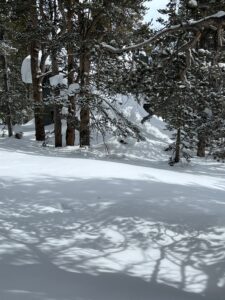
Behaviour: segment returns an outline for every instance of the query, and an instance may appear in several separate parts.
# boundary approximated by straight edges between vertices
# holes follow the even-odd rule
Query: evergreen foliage
[[[104,136],[107,130],[124,137],[131,136],[139,140],[144,140],[143,133],[118,110],[118,94],[133,94],[150,115],[141,121],[146,123],[153,113],[163,118],[174,133],[174,153],[171,158],[170,164],[178,163],[182,156],[188,158],[194,154],[203,157],[208,152],[218,159],[224,156],[225,118],[224,82],[225,58],[223,51],[224,23],[218,21],[222,14],[216,15],[211,23],[207,16],[212,15],[225,10],[224,1],[199,1],[192,0],[168,1],[167,7],[160,12],[167,17],[158,20],[166,28],[161,32],[157,32],[142,21],[146,10],[143,0],[134,1],[78,0],[25,0],[2,0],[0,11],[0,47],[1,67],[0,100],[1,120],[8,125],[10,136],[12,132],[11,125],[26,121],[33,112],[35,119],[37,140],[45,140],[44,121],[46,112],[52,111],[54,115],[55,147],[62,147],[61,118],[67,119],[66,145],[75,145],[75,129],[79,131],[79,142],[81,147],[90,145],[92,130],[97,130]],[[31,55],[32,85],[23,83],[20,78],[20,67],[23,60],[27,55]],[[201,20],[201,24],[195,26],[194,20]]]

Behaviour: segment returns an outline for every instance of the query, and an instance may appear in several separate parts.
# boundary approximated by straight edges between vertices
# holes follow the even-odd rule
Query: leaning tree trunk
[[[75,102],[75,95],[69,95],[68,98],[69,105],[68,110],[67,124],[66,137],[66,145],[69,146],[74,146],[75,142],[75,109],[76,111]],[[67,46],[68,64],[68,86],[72,84],[74,81],[74,67],[75,69],[74,60],[74,53],[72,43],[69,43],[68,48]],[[73,3],[74,5],[74,0],[67,0],[69,1],[69,5],[67,15],[67,29],[69,34],[72,34],[73,30],[73,15],[74,11],[72,8]]]

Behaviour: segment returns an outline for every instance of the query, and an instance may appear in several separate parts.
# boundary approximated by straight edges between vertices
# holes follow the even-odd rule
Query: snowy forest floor
[[[168,167],[167,156],[162,150],[166,137],[160,136],[157,126],[151,130],[152,139],[131,146],[121,145],[112,140],[108,147],[113,150],[111,155],[100,155],[104,146],[97,146],[91,151],[81,151],[70,146],[61,150],[48,147],[44,148],[34,140],[33,133],[28,125],[23,127],[24,138],[20,140],[13,138],[0,138],[0,300],[7,300],[193,300],[224,300],[225,290],[225,165],[208,159],[201,160],[195,159],[189,164]]]

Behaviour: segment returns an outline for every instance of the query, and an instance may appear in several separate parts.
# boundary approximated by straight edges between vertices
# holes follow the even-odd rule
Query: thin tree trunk
[[[62,133],[61,116],[61,106],[60,106],[56,104],[54,106],[54,124],[55,140],[55,147],[62,147]]]
[[[52,90],[54,98],[54,123],[55,143],[55,147],[62,147],[62,129],[61,116],[61,112],[62,106],[60,102],[60,87],[59,82],[57,85],[52,87]],[[52,75],[54,76],[59,75],[58,57],[59,53],[58,48],[56,45],[55,47],[53,47],[51,51],[52,69]],[[52,24],[57,24],[57,13],[58,5],[56,0],[54,0],[52,4],[49,1],[49,5],[51,20]],[[53,26],[51,31],[52,35],[52,40],[55,40],[57,37],[57,32],[55,27]]]
[[[40,77],[41,73],[39,59],[40,44],[39,41],[34,39],[31,43],[30,49],[31,59],[31,66],[32,80],[33,94],[34,108],[35,126],[35,130],[36,140],[39,141],[45,141],[44,116],[43,98],[42,91],[42,80]],[[36,0],[31,0],[31,9],[30,14],[31,12],[32,26],[32,30],[36,30],[38,26],[37,6]]]
[[[88,55],[84,52],[81,56],[80,61],[81,81],[81,95],[85,102],[81,104],[80,119],[80,147],[89,146],[90,146],[90,118],[89,97],[89,81],[90,63],[90,59]]]
[[[66,141],[66,145],[70,146],[74,146],[75,142],[75,109],[76,111],[75,102],[75,97],[73,94],[72,96],[68,96],[69,103],[68,112],[67,122]],[[68,60],[68,86],[74,82],[74,66],[75,68],[74,61],[73,48],[72,44],[69,44],[67,48]],[[67,27],[68,33],[72,33],[73,31],[73,14],[74,10],[72,8],[72,4],[74,4],[74,0],[69,0],[69,4],[67,16]]]
[[[40,77],[39,58],[38,60],[39,54],[39,43],[35,41],[34,40],[31,44],[31,64],[32,80],[33,94],[34,108],[35,126],[35,130],[36,140],[39,141],[45,141],[44,118],[43,96],[42,94],[42,81]]]
[[[6,122],[8,130],[8,137],[11,137],[13,134],[13,127],[12,123],[11,110],[9,102],[7,105],[7,113]]]
[[[82,106],[80,114],[80,147],[89,146],[90,146],[90,116],[89,105],[87,104]]]
[[[81,105],[80,116],[80,147],[90,146],[90,121],[89,92],[89,84],[90,62],[90,57],[89,50],[86,43],[87,37],[88,39],[87,32],[87,26],[88,26],[84,11],[82,11],[78,16],[79,20],[80,34],[82,41],[80,60],[80,79],[81,91],[80,93],[82,101]]]
[[[60,93],[60,88],[58,87],[54,87],[53,90],[55,102],[54,105],[54,124],[55,142],[55,147],[62,147],[62,128],[61,117],[61,113],[62,105],[58,103],[57,102],[57,97],[59,97]],[[52,65],[54,65],[54,61],[52,58]]]
[[[6,117],[6,122],[8,129],[8,135],[10,138],[13,134],[12,118],[11,115],[10,100],[11,100],[9,95],[10,89],[9,75],[8,68],[7,58],[5,54],[3,53],[0,57],[2,62],[3,78],[4,84],[4,88],[6,100],[5,106],[6,110],[5,109]],[[4,32],[2,29],[0,32],[0,40],[4,40]]]
[[[177,131],[175,147],[175,152],[174,163],[178,163],[180,161],[180,157],[181,137],[181,129],[182,117],[182,113],[181,100],[179,96],[178,106],[179,110],[178,109],[177,122]],[[181,73],[181,78],[184,78],[184,72]]]
[[[61,113],[62,105],[58,103],[57,102],[57,96],[58,98],[60,94],[60,90],[59,87],[54,87],[53,90],[55,100],[54,107],[54,124],[55,142],[55,147],[62,147],[62,128],[61,117]],[[53,61],[52,62],[53,64]]]
[[[175,155],[174,162],[177,163],[180,161],[180,152],[181,136],[181,129],[179,128],[178,127],[177,134],[175,148]]]
[[[55,147],[62,147],[62,132],[61,115],[61,111],[62,105],[59,103],[58,103],[57,99],[60,95],[60,87],[58,86],[54,87],[53,86],[54,102],[54,122],[55,142]],[[58,75],[59,73],[58,63],[57,56],[57,50],[53,49],[55,50],[52,50],[52,54],[51,58],[52,60],[52,75]]]
[[[4,76],[4,84],[6,96],[6,122],[8,130],[8,135],[10,138],[13,134],[12,118],[11,115],[10,99],[9,92],[10,92],[9,89],[10,89],[9,84],[9,79],[8,68],[7,59],[5,55],[2,55],[3,68]]]

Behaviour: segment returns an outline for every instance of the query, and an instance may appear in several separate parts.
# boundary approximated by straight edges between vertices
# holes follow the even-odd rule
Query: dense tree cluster
[[[75,128],[79,130],[80,146],[90,146],[90,126],[97,126],[101,131],[106,128],[111,129],[115,125],[122,134],[129,133],[139,136],[138,130],[131,124],[114,108],[114,113],[109,113],[111,100],[107,102],[107,98],[113,97],[120,90],[114,79],[119,83],[124,65],[123,61],[103,52],[99,46],[101,42],[110,43],[118,47],[144,37],[149,31],[142,21],[145,11],[144,1],[109,1],[97,0],[93,1],[67,0],[53,0],[49,1],[45,0],[40,1],[32,0],[22,1],[13,0],[11,1],[3,1],[0,14],[1,28],[7,39],[19,54],[20,63],[13,61],[11,55],[5,54],[4,57],[19,68],[21,64],[21,56],[25,57],[30,54],[31,72],[32,81],[25,82],[28,86],[24,85],[24,93],[20,95],[24,104],[27,94],[25,89],[30,89],[32,94],[34,117],[35,117],[36,139],[42,142],[45,138],[45,132],[44,128],[46,111],[52,110],[54,122],[55,142],[56,147],[62,146],[61,122],[62,114],[62,107],[66,107],[68,111],[66,115],[67,122],[66,145],[75,145]],[[12,90],[13,76],[13,70],[10,69],[8,81],[9,89]],[[14,108],[17,99],[10,99]]]
[[[189,157],[194,150],[199,157],[204,157],[207,150],[219,159],[225,157],[224,142],[225,125],[224,118],[224,107],[225,103],[224,92],[224,50],[223,46],[224,34],[224,12],[225,6],[222,1],[211,1],[209,6],[207,1],[180,1],[178,6],[177,1],[171,0],[161,13],[168,17],[160,19],[165,28],[143,43],[132,46],[132,50],[144,45],[152,45],[150,52],[150,60],[146,64],[141,58],[132,79],[132,84],[135,89],[138,87],[149,113],[149,117],[154,114],[161,116],[167,121],[169,127],[174,133],[175,142],[173,146],[174,152],[171,158],[170,164],[178,163],[181,156]],[[113,51],[119,53],[119,48]],[[150,119],[146,117],[144,121]]]
[[[67,145],[75,145],[75,129],[79,130],[79,142],[81,147],[90,145],[92,128],[94,127],[104,135],[106,130],[114,131],[118,134],[125,136],[131,135],[139,140],[143,138],[140,129],[130,122],[113,104],[117,98],[117,94],[132,94],[142,103],[149,114],[142,122],[148,121],[153,114],[162,117],[174,133],[174,153],[171,158],[170,164],[178,162],[182,156],[188,157],[194,150],[198,156],[205,157],[207,149],[217,157],[225,156],[224,144],[225,132],[225,108],[224,75],[225,67],[224,44],[225,8],[224,1],[184,0],[179,1],[171,0],[161,12],[165,17],[158,20],[165,27],[158,32],[142,22],[146,9],[143,0],[134,1],[128,0],[119,1],[91,0],[12,0],[2,1],[0,15],[0,43],[1,71],[0,104],[1,118],[8,126],[10,136],[13,132],[12,125],[17,122],[22,122],[33,113],[36,127],[36,140],[45,141],[45,115],[51,111],[54,123],[55,147],[62,147],[62,137],[61,118],[66,118],[67,125],[66,140]],[[20,66],[26,55],[30,55],[31,71],[31,83],[22,83],[19,74]],[[66,108],[66,113],[62,114],[62,108]]]

